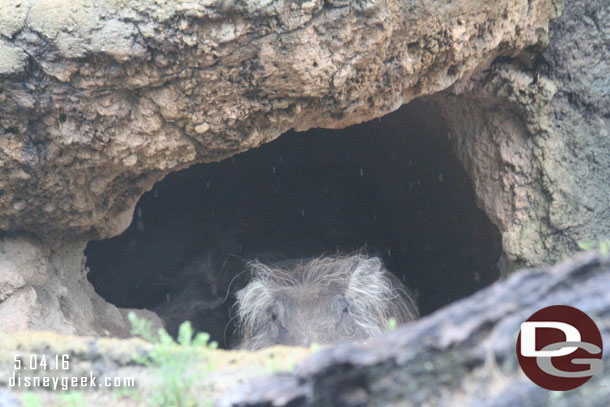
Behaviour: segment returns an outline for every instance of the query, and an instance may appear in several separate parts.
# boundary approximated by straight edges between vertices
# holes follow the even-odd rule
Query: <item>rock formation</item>
[[[300,130],[316,127],[343,127],[378,117],[419,96],[435,94],[485,68],[498,57],[512,59],[526,48],[548,41],[548,22],[559,13],[560,2],[549,0],[500,1],[482,7],[479,1],[429,2],[310,1],[301,4],[289,1],[159,3],[148,1],[60,2],[59,1],[3,1],[0,25],[0,135],[0,230],[32,233],[53,247],[74,239],[105,238],[119,234],[129,225],[136,200],[164,175],[197,162],[219,160],[271,140],[292,128]]]
[[[87,241],[117,236],[130,224],[135,204],[142,194],[167,174],[198,162],[217,161],[269,141],[290,129],[305,130],[314,126],[340,128],[381,116],[420,96],[435,105],[450,125],[454,150],[471,176],[480,205],[503,234],[503,272],[521,266],[554,262],[574,252],[579,242],[601,240],[609,235],[610,124],[609,75],[610,12],[606,0],[541,0],[500,0],[487,5],[475,0],[441,1],[249,1],[158,2],[146,0],[67,1],[0,0],[0,320],[5,330],[44,328],[66,333],[127,335],[123,313],[96,295],[86,278],[83,250]]]

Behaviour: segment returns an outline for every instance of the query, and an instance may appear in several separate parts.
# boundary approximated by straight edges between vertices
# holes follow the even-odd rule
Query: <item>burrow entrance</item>
[[[415,292],[421,313],[425,315],[448,303],[472,293],[496,280],[499,275],[497,263],[501,253],[500,233],[476,204],[472,183],[451,149],[448,130],[433,106],[416,101],[383,118],[341,130],[313,130],[303,133],[290,132],[270,143],[220,162],[195,166],[169,175],[139,200],[131,226],[121,235],[112,239],[90,242],[86,251],[90,280],[100,295],[117,306],[153,309],[160,314],[172,333],[183,319],[190,319],[197,330],[208,331],[221,346],[230,346],[235,339],[233,326],[229,323],[235,291],[247,282],[247,276],[237,276],[244,261],[256,258],[268,261],[360,250],[382,257],[387,267]]]

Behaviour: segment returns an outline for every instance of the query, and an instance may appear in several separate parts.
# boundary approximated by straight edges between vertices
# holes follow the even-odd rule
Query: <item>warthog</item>
[[[255,349],[278,344],[285,345],[305,346],[312,343],[329,344],[345,341],[360,341],[383,332],[388,328],[390,319],[394,317],[398,324],[414,320],[419,315],[414,301],[407,289],[400,281],[387,271],[379,258],[360,255],[320,257],[312,260],[293,260],[269,266],[256,261],[248,263],[253,277],[246,287],[237,292],[237,318],[241,333],[240,348]]]

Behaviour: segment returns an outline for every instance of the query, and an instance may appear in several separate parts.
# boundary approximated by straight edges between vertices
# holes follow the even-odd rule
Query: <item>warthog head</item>
[[[277,344],[306,346],[312,343],[331,344],[343,341],[360,341],[387,330],[390,318],[395,318],[398,324],[414,320],[418,313],[414,301],[404,286],[386,270],[379,258],[360,255],[324,257],[311,260],[293,260],[270,266],[255,261],[248,264],[253,276],[248,285],[237,293],[237,316],[242,335],[240,348],[255,349]]]

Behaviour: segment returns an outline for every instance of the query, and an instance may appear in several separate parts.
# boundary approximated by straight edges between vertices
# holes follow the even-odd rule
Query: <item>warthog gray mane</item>
[[[387,330],[390,319],[394,317],[399,324],[413,320],[418,316],[417,308],[412,298],[400,281],[387,271],[379,258],[358,255],[322,257],[311,260],[300,260],[285,262],[288,266],[276,265],[267,265],[254,261],[247,263],[253,277],[248,285],[237,293],[237,317],[242,339],[241,348],[255,349],[275,344],[306,345],[312,342],[333,343],[345,340],[363,340]]]

